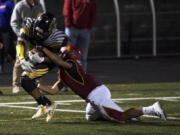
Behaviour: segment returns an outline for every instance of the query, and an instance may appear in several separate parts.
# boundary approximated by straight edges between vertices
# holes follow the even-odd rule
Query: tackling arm
[[[57,56],[57,55],[46,48],[45,47],[41,50],[51,59],[51,61],[57,65],[58,66],[62,67],[66,69],[70,69],[72,66],[72,64],[65,61],[64,62],[62,58]]]
[[[49,94],[52,94],[53,95],[59,92],[59,88],[58,85],[62,88],[63,87],[63,83],[59,80],[50,88],[48,87],[40,84],[39,89],[40,89],[45,92]]]

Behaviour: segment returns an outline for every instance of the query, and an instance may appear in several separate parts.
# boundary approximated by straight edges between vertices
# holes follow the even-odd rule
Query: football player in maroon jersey
[[[82,67],[79,65],[78,61],[80,58],[80,52],[75,46],[71,45],[67,45],[67,46],[61,48],[61,56],[57,56],[57,55],[46,48],[41,46],[40,45],[39,50],[43,51],[49,58],[52,62],[58,66],[60,70],[60,76],[61,80],[58,80],[55,84],[51,89],[45,86],[41,85],[39,85],[39,89],[51,94],[56,94],[58,91],[57,85],[61,85],[62,86],[66,85],[67,86],[78,95],[82,98],[88,103],[86,109],[86,119],[89,120],[96,120],[104,118],[103,119],[116,121],[121,123],[143,115],[152,115],[157,116],[166,121],[166,117],[164,112],[159,102],[154,103],[154,104],[147,107],[142,107],[132,108],[125,111],[115,103],[113,102],[111,98],[111,94],[108,88],[104,85],[99,82],[91,75],[90,75],[83,71]],[[33,58],[36,59],[37,55]],[[38,59],[41,57],[37,58]]]

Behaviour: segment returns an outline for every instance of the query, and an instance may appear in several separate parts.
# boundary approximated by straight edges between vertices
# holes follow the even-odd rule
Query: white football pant
[[[105,119],[110,120],[114,120],[106,113],[104,108],[109,108],[118,112],[124,112],[124,110],[120,108],[117,104],[113,102],[111,98],[111,94],[109,90],[105,85],[103,85],[96,87],[88,96],[87,98],[88,102],[88,103],[86,107],[86,119],[89,120],[95,120],[104,118]]]

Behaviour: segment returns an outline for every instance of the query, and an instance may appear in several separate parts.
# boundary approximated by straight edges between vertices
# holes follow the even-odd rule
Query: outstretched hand
[[[28,61],[25,60],[25,59],[21,59],[23,60],[20,60],[20,63],[23,70],[28,72],[32,72],[33,70],[32,71],[33,64]]]

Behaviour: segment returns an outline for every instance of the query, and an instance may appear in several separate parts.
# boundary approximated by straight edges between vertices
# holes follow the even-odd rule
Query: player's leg
[[[154,103],[154,104],[147,107],[141,107],[133,108],[129,109],[122,113],[122,119],[126,120],[130,119],[134,117],[137,117],[143,115],[152,115],[157,116],[162,119],[164,120],[168,120],[166,118],[166,116],[159,102],[158,102]]]
[[[108,120],[117,121],[122,123],[123,122],[127,120],[131,120],[131,118],[136,118],[134,117],[139,116],[139,113],[138,115],[134,115],[130,117],[128,117],[125,115],[129,113],[127,112],[128,113],[124,113],[124,110],[122,108],[112,101],[111,96],[111,94],[109,90],[106,86],[102,85],[100,86],[99,86],[92,91],[88,97],[88,100],[90,100],[90,102],[94,103],[98,109],[101,114],[101,116]]]
[[[51,65],[45,62],[38,64],[35,66],[34,67],[33,72],[28,74],[27,72],[27,75],[31,78],[40,78],[44,75],[48,73],[50,69],[51,69],[55,66],[53,65]],[[56,108],[57,104],[55,102],[51,102],[51,104],[47,104],[46,106],[42,106],[48,109],[46,120],[46,122],[49,122],[52,118],[54,114],[54,112]],[[45,101],[50,100],[46,98],[48,97],[43,96],[43,98]],[[38,91],[40,94],[39,88]],[[34,118],[36,118],[35,116]]]
[[[117,110],[110,106],[108,107],[107,103],[105,103],[104,102],[102,107],[106,113],[111,120],[120,121],[118,122],[130,120],[133,118],[134,118],[144,115],[150,115],[157,116],[162,119],[165,120],[166,120],[166,116],[160,104],[158,103],[160,102],[157,102],[152,105],[147,107],[143,107],[131,108],[123,112]],[[107,101],[106,102],[109,100],[107,98]]]
[[[123,109],[116,104],[111,100],[111,94],[109,90],[106,86],[102,85],[96,88],[90,93],[88,97],[88,101],[92,104],[95,105],[95,106],[100,113],[103,118],[109,120],[114,120],[117,115],[119,116],[117,117],[121,116],[121,114],[123,111]],[[118,114],[116,113],[117,111],[118,113]]]
[[[128,110],[124,112],[120,107],[111,100],[109,89],[103,85],[98,87],[95,90],[94,89],[92,94],[91,92],[89,97],[88,95],[89,100],[95,104],[99,109],[102,115],[105,119],[112,120],[120,122],[124,122],[133,118],[138,117],[145,114],[148,115],[154,115],[158,116],[163,119],[166,120],[166,117],[163,111],[163,110],[158,102],[150,106],[146,107],[133,108],[129,109]]]
[[[46,97],[40,93],[38,86],[38,85],[35,79],[41,77],[49,72],[49,65],[46,63],[41,63],[33,67],[33,72],[29,73],[30,72],[24,72],[24,75],[21,80],[21,84],[24,89],[36,100],[39,106],[39,108],[36,114],[32,116],[33,119],[42,116],[42,115],[47,113],[46,121],[48,122],[52,118],[56,107],[56,103],[52,102]]]
[[[101,104],[99,106],[100,111],[104,118],[106,118],[108,120],[116,121],[122,123],[126,122],[125,121],[123,114],[124,114],[124,110],[111,100],[111,98],[107,97],[104,96],[104,100],[102,100]],[[131,120],[131,118],[129,119],[127,120]],[[131,117],[133,118],[135,117]]]
[[[53,117],[54,111],[56,107],[56,103],[55,102],[51,102],[47,97],[41,94],[39,90],[38,85],[35,80],[33,80],[26,76],[23,76],[21,80],[21,84],[24,89],[37,101],[38,107],[39,108],[37,112],[32,116],[32,120],[33,119],[37,118],[45,114],[47,114],[46,122],[47,120],[47,122]]]

